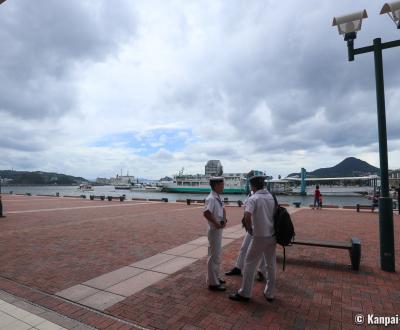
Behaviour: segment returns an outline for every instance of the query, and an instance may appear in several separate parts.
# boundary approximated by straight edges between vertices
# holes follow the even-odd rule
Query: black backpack
[[[279,205],[275,195],[273,195],[274,201],[275,201],[274,222],[275,238],[276,236],[277,243],[283,247],[284,254],[283,265],[283,270],[285,270],[285,262],[286,260],[285,247],[291,245],[294,240],[295,234],[294,227],[289,213],[288,213],[287,209]]]

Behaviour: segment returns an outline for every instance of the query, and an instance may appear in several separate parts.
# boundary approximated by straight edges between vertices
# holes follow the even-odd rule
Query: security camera
[[[344,40],[349,41],[356,39],[356,33],[361,30],[362,22],[363,19],[368,17],[366,10],[361,11],[346,15],[337,17],[334,17],[333,21],[332,26],[338,26],[338,30],[340,35],[344,35]]]
[[[393,21],[396,25],[399,30],[400,28],[400,1],[395,1],[397,2],[385,3],[380,13],[381,15],[384,14],[388,14],[388,15]]]

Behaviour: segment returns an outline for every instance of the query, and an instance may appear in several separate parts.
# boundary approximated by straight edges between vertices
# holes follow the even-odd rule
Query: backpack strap
[[[285,246],[283,246],[283,271],[285,271],[285,265],[286,259]]]
[[[275,194],[271,193],[273,197],[275,203],[274,216],[275,216],[278,211],[279,205],[279,203],[278,202]]]
[[[275,209],[277,209],[279,205],[275,194],[271,193],[271,195],[272,195],[275,202]]]

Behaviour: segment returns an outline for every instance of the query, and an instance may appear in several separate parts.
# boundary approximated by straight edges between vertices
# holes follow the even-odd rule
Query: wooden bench
[[[364,205],[356,204],[356,208],[357,212],[360,212],[360,210],[371,210],[369,211],[374,212],[374,209],[377,208],[378,208],[378,206],[373,204],[371,205]]]
[[[293,204],[296,208],[300,208],[301,202],[293,202]]]
[[[312,239],[295,238],[293,244],[299,245],[312,246],[329,248],[342,249],[347,249],[349,252],[351,262],[351,266],[353,270],[359,270],[360,261],[361,257],[361,240],[355,237],[352,237],[350,242],[327,241]]]

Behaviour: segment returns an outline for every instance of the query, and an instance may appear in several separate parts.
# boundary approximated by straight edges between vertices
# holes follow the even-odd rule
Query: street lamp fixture
[[[367,17],[367,12],[364,10],[357,13],[334,18],[332,26],[338,26],[340,36],[344,34],[347,42],[348,50],[348,61],[354,61],[354,56],[372,52],[374,53],[376,87],[377,107],[378,129],[381,181],[381,191],[379,201],[379,224],[380,246],[380,255],[381,269],[390,272],[395,272],[394,228],[393,223],[393,201],[389,194],[388,154],[387,147],[387,136],[385,107],[384,78],[382,54],[382,50],[400,46],[400,40],[398,40],[382,43],[380,38],[373,39],[373,46],[362,47],[355,49],[353,44],[356,37],[356,33],[361,30],[362,19]],[[380,14],[387,13],[399,29],[400,13],[400,1],[384,4]]]
[[[385,3],[380,13],[381,15],[384,14],[388,14],[388,15],[393,21],[399,30],[400,28],[400,1],[395,1],[397,2]]]
[[[357,32],[361,30],[362,24],[363,19],[368,17],[366,10],[361,11],[346,15],[337,17],[334,17],[332,26],[337,26],[340,35],[344,35],[344,41],[350,41],[356,39]]]

